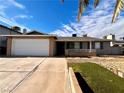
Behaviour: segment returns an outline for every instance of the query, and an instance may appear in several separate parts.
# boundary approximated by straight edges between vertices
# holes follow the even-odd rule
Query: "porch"
[[[83,56],[96,56],[96,49],[94,47],[94,42],[90,41],[84,42],[78,42],[74,41],[76,42],[56,42],[56,55],[59,56],[73,56],[71,57],[76,56],[80,57]]]
[[[96,50],[94,49],[65,49],[65,56],[79,56],[77,57],[86,56],[96,56]]]

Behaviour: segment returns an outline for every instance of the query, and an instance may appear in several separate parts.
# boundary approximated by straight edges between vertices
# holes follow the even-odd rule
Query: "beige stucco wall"
[[[7,56],[11,56],[11,52],[12,42],[12,38],[10,37],[8,38],[7,39],[7,54],[6,52]]]
[[[55,56],[56,50],[56,46],[55,39],[53,38],[51,39],[50,40],[50,46],[49,51],[50,49],[50,55],[48,56]]]

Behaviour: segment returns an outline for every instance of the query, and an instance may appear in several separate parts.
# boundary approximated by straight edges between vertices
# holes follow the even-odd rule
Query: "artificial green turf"
[[[111,72],[105,68],[102,67],[96,64],[92,63],[81,63],[75,64],[77,63],[73,64],[75,63],[71,64],[68,65],[71,66],[73,68],[74,72],[79,72],[84,79],[92,90],[93,90],[94,93],[124,93],[124,79],[121,78]]]

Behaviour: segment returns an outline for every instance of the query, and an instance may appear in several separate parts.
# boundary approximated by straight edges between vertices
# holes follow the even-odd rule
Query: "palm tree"
[[[112,22],[113,24],[116,20],[116,19],[120,13],[123,8],[124,8],[124,0],[117,0],[116,3],[115,10],[114,8],[114,13],[112,18]],[[91,0],[79,0],[79,4],[78,15],[78,21],[80,21],[82,15],[86,7],[89,5],[90,1]],[[101,0],[94,0],[94,7],[96,8],[98,5],[100,1]],[[64,0],[60,0],[63,2],[64,2]]]

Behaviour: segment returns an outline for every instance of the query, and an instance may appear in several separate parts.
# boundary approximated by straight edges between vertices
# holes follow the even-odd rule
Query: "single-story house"
[[[74,37],[76,36],[68,37],[58,37],[54,35],[10,35],[6,36],[8,38],[7,47],[7,56],[88,56],[105,55],[115,55],[115,54],[119,55],[124,53],[123,50],[123,48],[119,46],[111,46],[111,42],[112,43],[116,41],[106,39],[102,39],[91,37],[86,36],[80,37]]]

